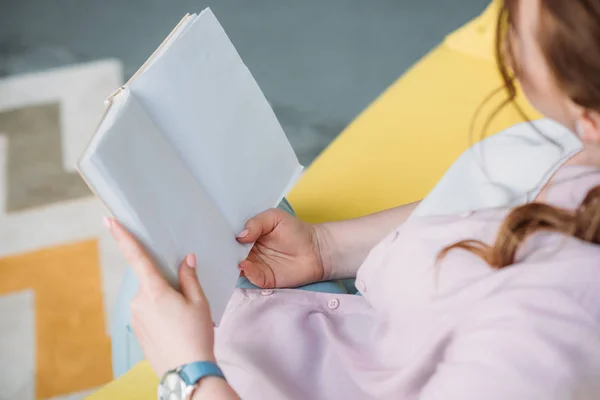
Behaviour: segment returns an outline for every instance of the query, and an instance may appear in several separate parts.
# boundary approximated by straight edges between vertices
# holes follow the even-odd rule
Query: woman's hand
[[[306,223],[280,209],[271,209],[254,217],[247,222],[244,230],[238,237],[238,241],[242,243],[249,243],[256,242],[249,255],[239,266],[249,280],[254,284],[263,288],[277,288],[296,287],[329,279],[328,265],[324,265],[321,253],[322,248],[325,244],[325,233],[320,227]]]
[[[150,258],[141,246],[119,223],[112,219],[106,219],[105,223],[140,281],[139,292],[131,303],[131,326],[147,359],[158,376],[162,376],[166,371],[188,363],[199,361],[215,361],[214,352],[214,327],[208,303],[196,276],[196,260],[194,255],[188,255],[182,263],[179,270],[181,293],[171,288],[158,271]]]

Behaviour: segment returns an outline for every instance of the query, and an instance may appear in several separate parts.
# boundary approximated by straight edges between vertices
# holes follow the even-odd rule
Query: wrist
[[[317,256],[322,268],[323,276],[322,280],[326,281],[334,279],[333,250],[332,252],[333,239],[329,230],[326,224],[318,224],[313,226],[315,235],[315,244]]]

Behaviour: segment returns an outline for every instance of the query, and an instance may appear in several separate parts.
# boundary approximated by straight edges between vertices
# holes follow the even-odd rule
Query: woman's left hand
[[[160,274],[149,256],[131,234],[126,231],[115,219],[106,219],[105,224],[133,269],[140,282],[139,292],[131,303],[131,326],[147,359],[159,377],[166,371],[191,362],[200,361],[215,361],[214,352],[214,326],[206,297],[198,281],[195,270],[196,260],[193,254],[188,255],[182,263],[179,270],[179,277],[181,293],[174,290]]]

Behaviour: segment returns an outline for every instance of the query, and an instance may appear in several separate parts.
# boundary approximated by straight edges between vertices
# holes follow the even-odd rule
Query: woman
[[[513,210],[489,209],[471,215],[407,219],[415,205],[409,205],[356,220],[315,226],[309,225],[279,210],[270,210],[250,220],[238,239],[244,243],[257,242],[248,258],[239,265],[247,279],[264,290],[237,290],[213,339],[213,326],[203,292],[195,277],[195,256],[189,255],[180,267],[181,295],[170,288],[132,237],[112,219],[106,223],[140,279],[140,292],[132,304],[132,326],[148,360],[158,374],[182,365],[208,365],[213,371],[191,380],[192,399],[280,398],[309,399],[591,399],[600,397],[600,176],[600,0],[505,0],[499,23],[498,57],[509,92],[514,99],[514,88],[503,54],[532,104],[544,114],[576,132],[584,143],[584,149],[564,164],[535,202]],[[295,287],[321,281],[356,277],[360,296],[273,289]],[[229,378],[225,381],[214,368],[217,361]]]

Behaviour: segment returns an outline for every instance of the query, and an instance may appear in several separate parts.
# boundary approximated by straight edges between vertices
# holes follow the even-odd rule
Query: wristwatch
[[[158,400],[190,400],[196,388],[199,381],[203,378],[209,376],[214,376],[226,379],[218,365],[213,362],[207,361],[202,361],[183,365],[175,369],[166,372],[160,381],[158,388]]]

